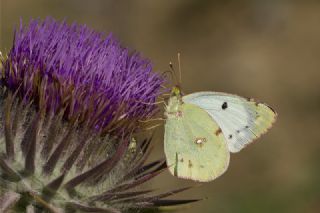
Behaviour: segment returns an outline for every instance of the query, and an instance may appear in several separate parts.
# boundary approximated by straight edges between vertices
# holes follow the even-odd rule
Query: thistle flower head
[[[43,21],[31,21],[28,27],[21,24],[15,33],[14,44],[7,56],[0,59],[1,82],[0,91],[0,160],[0,213],[12,210],[19,212],[104,212],[119,213],[134,209],[141,209],[189,203],[197,200],[166,200],[168,196],[189,189],[183,188],[160,194],[154,194],[153,190],[140,190],[139,186],[162,172],[166,167],[165,161],[161,160],[145,163],[150,153],[150,139],[137,140],[131,135],[138,132],[141,127],[139,121],[150,118],[156,113],[157,109],[153,104],[161,92],[161,86],[165,79],[153,72],[149,61],[140,57],[138,53],[131,53],[120,45],[111,35],[106,37],[83,26],[74,24],[70,26],[64,22],[60,23],[50,18]]]
[[[15,33],[13,46],[4,65],[2,84],[14,92],[18,90],[18,95],[25,100],[34,102],[41,112],[50,112],[56,114],[62,111],[66,120],[77,120],[79,124],[86,125],[109,134],[119,134],[119,129],[126,129],[127,132],[134,131],[140,126],[138,121],[147,119],[156,112],[156,108],[153,104],[161,92],[160,87],[164,80],[160,75],[152,71],[152,66],[149,60],[143,58],[137,53],[132,53],[127,49],[122,47],[119,43],[110,33],[107,37],[86,27],[75,24],[70,26],[65,22],[60,23],[48,17],[44,22],[36,20],[31,21],[28,27],[21,23],[19,29]]]

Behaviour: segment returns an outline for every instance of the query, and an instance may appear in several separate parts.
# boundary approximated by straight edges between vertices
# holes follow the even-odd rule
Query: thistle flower
[[[80,125],[87,125],[109,134],[118,135],[124,129],[129,132],[139,128],[138,120],[145,120],[154,114],[156,107],[152,104],[161,93],[160,87],[164,79],[152,71],[152,67],[149,61],[140,57],[139,53],[130,53],[128,49],[121,47],[119,43],[111,34],[104,39],[102,34],[89,29],[85,26],[76,25],[68,26],[65,22],[59,23],[49,18],[43,22],[31,21],[28,27],[23,27],[22,23],[15,34],[13,46],[4,65],[4,70],[2,84],[14,92],[19,88],[18,95],[25,99],[35,101],[39,110],[54,113],[64,110],[64,118],[71,120],[77,119]]]
[[[60,23],[48,17],[44,22],[33,20],[27,27],[20,23],[20,27],[15,33],[13,46],[7,56],[1,58],[0,68],[2,72],[0,90],[1,127],[0,158],[0,211],[43,212],[125,212],[131,209],[143,209],[194,202],[195,200],[166,200],[168,196],[189,189],[184,188],[154,195],[152,190],[140,190],[139,186],[159,174],[167,168],[164,160],[158,160],[148,163],[146,161],[151,152],[150,146],[151,138],[138,141],[131,135],[139,132],[143,127],[139,121],[152,118],[158,110],[154,103],[161,92],[161,86],[165,80],[159,75],[153,72],[149,61],[123,47],[110,35],[105,38],[102,34],[76,24],[70,26],[64,22]]]

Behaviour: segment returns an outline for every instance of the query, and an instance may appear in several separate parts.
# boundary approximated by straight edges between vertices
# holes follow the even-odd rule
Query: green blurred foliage
[[[51,16],[61,20],[65,19],[69,22],[84,23],[100,31],[113,32],[125,45],[138,50],[144,55],[152,59],[156,69],[160,72],[167,70],[169,61],[175,62],[177,51],[182,53],[182,65],[183,87],[185,93],[206,90],[222,91],[259,99],[273,106],[279,113],[278,121],[268,134],[238,154],[232,155],[230,166],[226,174],[212,182],[200,185],[189,191],[175,197],[180,198],[194,198],[205,197],[205,200],[177,211],[182,212],[256,213],[279,212],[283,213],[320,212],[320,172],[319,168],[320,154],[319,130],[320,126],[320,94],[319,90],[320,68],[320,2],[316,1],[254,0],[231,1],[187,0],[168,1],[126,0],[0,0],[0,50],[7,53],[12,42],[14,27],[18,25],[20,17],[25,23],[31,18]],[[165,189],[192,184],[188,181],[178,180],[167,173],[151,183],[152,187]],[[163,156],[162,145],[162,128],[157,131],[155,157]]]

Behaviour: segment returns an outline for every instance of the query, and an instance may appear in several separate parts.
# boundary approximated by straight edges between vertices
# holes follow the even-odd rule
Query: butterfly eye
[[[174,96],[180,96],[181,92],[179,88],[179,87],[176,86],[172,88],[171,94]]]

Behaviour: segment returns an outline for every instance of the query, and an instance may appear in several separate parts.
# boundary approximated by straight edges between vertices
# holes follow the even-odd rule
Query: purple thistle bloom
[[[8,59],[4,65],[4,72],[2,83],[14,93],[17,89],[19,95],[26,100],[35,102],[41,112],[58,113],[64,109],[64,119],[75,120],[81,124],[86,125],[106,133],[119,135],[119,128],[124,129],[130,134],[140,127],[138,120],[145,120],[154,115],[158,108],[153,104],[161,92],[161,86],[165,80],[159,74],[152,72],[152,66],[149,60],[143,58],[137,53],[132,53],[127,49],[122,47],[116,39],[110,34],[105,38],[103,34],[94,31],[86,27],[75,24],[69,25],[65,22],[60,23],[48,17],[44,22],[36,20],[31,21],[28,27],[21,23],[19,29],[15,31],[14,44],[8,55]]]

